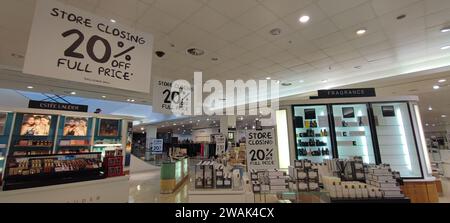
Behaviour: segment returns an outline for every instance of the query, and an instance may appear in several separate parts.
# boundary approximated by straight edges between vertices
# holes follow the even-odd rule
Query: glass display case
[[[363,158],[364,163],[376,164],[376,161],[374,151],[371,128],[369,121],[368,108],[367,104],[344,104],[342,105],[332,105],[332,108],[334,123],[336,138],[336,144],[339,158],[346,159],[350,157],[359,156]]]
[[[9,137],[11,129],[10,125],[11,126],[14,115],[13,113],[3,112],[0,111],[0,185],[2,184],[3,168],[4,167],[7,154],[7,150],[9,142]]]
[[[414,136],[414,132],[410,117],[411,117],[407,103],[374,103],[372,105],[374,116],[381,159],[382,163],[389,163],[392,167],[394,169],[400,172],[402,177],[417,178],[422,176],[418,154],[417,145]]]
[[[314,162],[322,162],[323,160],[332,158],[332,147],[330,133],[329,117],[327,107],[326,105],[319,105],[315,106],[294,106],[294,125],[296,140],[295,139],[296,149],[296,153],[297,159],[308,159]]]

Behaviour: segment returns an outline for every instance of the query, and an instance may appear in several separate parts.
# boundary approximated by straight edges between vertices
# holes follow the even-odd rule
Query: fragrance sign
[[[258,130],[247,131],[247,149],[247,161],[248,169],[261,170],[274,169],[278,169],[278,162],[276,149],[274,129],[266,129],[258,131]]]
[[[139,32],[127,27],[123,27],[106,19],[52,0],[41,0],[36,2],[36,6],[23,72],[29,74],[65,80],[148,93],[150,92],[150,88],[153,40],[152,35]]]

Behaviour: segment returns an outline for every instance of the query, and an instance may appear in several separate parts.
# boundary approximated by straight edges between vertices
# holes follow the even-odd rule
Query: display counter
[[[0,108],[0,168],[2,189],[12,195],[11,190],[27,191],[35,188],[39,191],[45,191],[49,188],[54,188],[54,185],[64,184],[68,188],[79,183],[90,181],[102,182],[103,178],[122,177],[129,165],[127,145],[131,143],[129,139],[130,125],[134,121],[132,117],[106,115],[77,112],[15,108]],[[41,202],[51,200],[51,198],[36,201]],[[81,185],[91,185],[87,183]],[[48,194],[52,190],[48,189]]]
[[[169,194],[175,192],[189,176],[189,158],[180,158],[182,159],[171,161],[164,161],[161,166],[161,173],[160,190],[162,194]]]
[[[121,176],[123,177],[118,177],[82,182],[60,185],[33,188],[0,192],[0,203],[128,203],[129,185],[129,176]]]
[[[308,159],[314,162],[321,162],[326,159],[337,158],[344,159],[359,156],[363,158],[364,163],[371,164],[389,163],[394,170],[400,172],[402,177],[406,179],[421,179],[431,176],[431,166],[425,142],[418,104],[418,97],[411,96],[403,97],[385,97],[322,99],[303,101],[286,101],[280,106],[280,110],[286,110],[288,115],[288,123],[290,154],[291,164],[295,160]]]

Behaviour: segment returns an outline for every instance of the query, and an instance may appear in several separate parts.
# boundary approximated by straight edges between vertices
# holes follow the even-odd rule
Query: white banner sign
[[[216,148],[216,155],[221,155],[225,153],[226,145],[226,139],[224,135],[222,134],[218,135],[215,136]]]
[[[163,139],[153,139],[152,142],[152,154],[162,154],[163,152]]]
[[[246,135],[246,139],[247,145],[246,144],[247,157],[247,161],[248,169],[260,170],[275,169],[279,169],[278,163],[276,147],[275,140],[275,134],[273,129],[259,130],[261,131],[255,130],[247,131]]]
[[[154,81],[152,103],[153,111],[164,114],[180,114],[189,115],[191,107],[191,86],[186,84],[178,83],[175,87],[172,80],[167,80],[159,79]],[[188,112],[188,114],[185,113]]]
[[[85,83],[140,92],[150,93],[151,70],[153,49],[153,35],[139,32],[131,28],[121,26],[109,20],[52,0],[40,0],[36,2],[36,7],[24,65],[23,72],[29,74]]]

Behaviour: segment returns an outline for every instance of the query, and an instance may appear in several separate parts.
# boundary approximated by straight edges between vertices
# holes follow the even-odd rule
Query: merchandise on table
[[[289,182],[288,181],[288,177],[284,171],[276,170],[265,170],[261,171],[251,170],[250,175],[252,183],[253,191],[254,193],[258,193],[283,192],[288,191]]]

